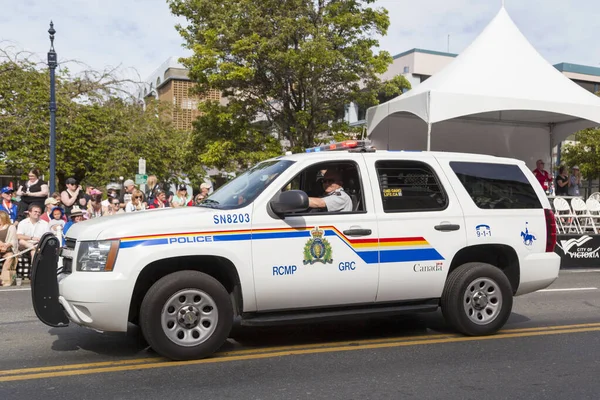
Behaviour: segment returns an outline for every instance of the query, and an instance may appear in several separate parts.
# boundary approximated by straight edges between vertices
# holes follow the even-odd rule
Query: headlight
[[[115,263],[120,241],[114,240],[116,241],[88,241],[80,242],[77,260],[77,271],[100,271],[112,271]]]

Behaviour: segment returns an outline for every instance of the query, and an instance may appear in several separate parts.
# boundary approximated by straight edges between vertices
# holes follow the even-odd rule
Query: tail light
[[[553,211],[549,209],[545,209],[546,233],[546,252],[553,252],[557,242],[557,231],[556,222]]]

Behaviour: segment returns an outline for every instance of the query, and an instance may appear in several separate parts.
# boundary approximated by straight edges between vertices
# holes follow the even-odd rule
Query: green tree
[[[582,175],[586,180],[591,181],[600,177],[600,129],[586,129],[575,133],[575,144],[566,144],[563,148],[561,159],[562,164],[571,167],[575,165],[579,166]]]
[[[62,186],[69,175],[93,185],[101,186],[121,176],[131,178],[137,171],[137,164],[139,156],[146,159],[149,170],[163,180],[169,180],[184,171],[183,146],[189,139],[188,134],[174,129],[168,120],[156,116],[168,112],[169,106],[151,102],[145,108],[133,99],[123,96],[122,82],[112,72],[87,71],[73,78],[67,68],[63,68],[57,75],[56,84],[57,110],[57,183]],[[47,70],[26,58],[11,55],[5,50],[0,61],[0,157],[5,172],[19,175],[36,166],[47,175],[49,167],[49,78]]]
[[[196,91],[202,95],[211,89],[220,90],[229,102],[224,105],[205,103],[199,107],[204,114],[196,123],[193,151],[212,166],[240,167],[251,162],[255,152],[265,156],[275,152],[272,136],[287,143],[287,147],[295,151],[312,146],[323,139],[322,135],[331,135],[345,128],[339,121],[343,116],[344,106],[353,101],[362,102],[376,101],[381,88],[378,75],[385,72],[392,59],[386,51],[376,53],[372,50],[379,45],[375,35],[384,35],[389,25],[387,10],[367,7],[375,0],[168,0],[172,12],[187,19],[188,25],[177,27],[187,47],[195,53],[182,61],[190,71],[190,77],[197,83]],[[263,119],[266,124],[255,124]]]

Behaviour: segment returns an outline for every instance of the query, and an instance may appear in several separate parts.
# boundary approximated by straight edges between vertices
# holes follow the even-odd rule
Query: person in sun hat
[[[18,207],[17,203],[13,201],[12,196],[14,191],[12,187],[7,186],[0,189],[2,199],[2,203],[0,205],[0,211],[4,211],[8,214],[10,219],[13,224],[17,221],[18,211]]]
[[[579,167],[576,165],[572,167],[572,173],[569,179],[569,183],[568,194],[570,196],[580,196],[580,190],[581,178],[580,171]]]
[[[63,230],[63,234],[67,235],[66,234],[69,229],[73,224],[81,222],[84,220],[83,213],[83,211],[78,207],[80,206],[74,206],[71,210],[70,220],[65,224]]]

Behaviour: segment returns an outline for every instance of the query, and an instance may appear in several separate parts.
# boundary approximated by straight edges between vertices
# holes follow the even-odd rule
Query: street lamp
[[[55,184],[56,180],[55,176],[56,162],[56,134],[55,130],[56,118],[55,80],[55,70],[57,66],[57,55],[53,46],[55,31],[52,20],[51,22],[49,31],[51,44],[48,54],[48,64],[50,72],[50,101],[49,105],[50,115],[50,174],[49,187],[50,193],[55,193]]]

